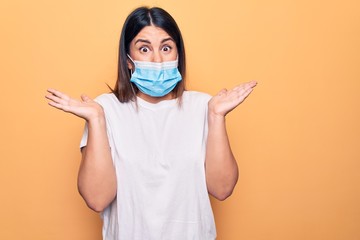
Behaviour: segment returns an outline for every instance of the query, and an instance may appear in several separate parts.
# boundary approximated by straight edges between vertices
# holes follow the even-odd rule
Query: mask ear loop
[[[127,56],[130,60],[132,63],[132,64],[134,67],[135,69],[135,61],[131,58],[129,54],[127,54]],[[130,70],[132,70],[131,68]],[[132,71],[131,73],[133,73]]]

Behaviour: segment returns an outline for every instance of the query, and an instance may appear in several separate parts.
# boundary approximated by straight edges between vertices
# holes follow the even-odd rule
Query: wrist
[[[105,123],[105,115],[104,111],[102,107],[101,107],[96,111],[87,119],[85,120],[90,124]]]
[[[225,122],[225,117],[224,115],[212,112],[209,112],[208,115],[208,122],[211,123],[216,123],[221,122],[219,123]]]

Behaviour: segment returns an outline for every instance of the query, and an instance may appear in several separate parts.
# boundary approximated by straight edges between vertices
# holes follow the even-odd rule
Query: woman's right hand
[[[74,99],[63,93],[57,90],[51,88],[47,90],[49,94],[45,96],[49,100],[48,104],[53,107],[75,115],[88,121],[104,116],[104,112],[102,106],[85,95],[81,95],[81,101]]]

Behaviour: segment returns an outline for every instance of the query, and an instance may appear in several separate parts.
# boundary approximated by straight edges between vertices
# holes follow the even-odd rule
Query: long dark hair
[[[129,52],[130,43],[143,28],[147,26],[153,25],[162,29],[170,35],[174,40],[176,44],[178,52],[178,68],[183,78],[172,91],[175,97],[181,99],[182,94],[185,89],[185,74],[186,70],[185,57],[185,52],[183,40],[180,30],[177,24],[170,14],[161,8],[155,7],[151,8],[145,7],[140,7],[131,12],[125,21],[121,33],[119,46],[118,69],[118,77],[114,89],[111,91],[116,95],[120,102],[126,102],[136,99],[136,93],[139,91],[136,86],[132,83],[130,81],[131,74],[127,64],[127,55]]]

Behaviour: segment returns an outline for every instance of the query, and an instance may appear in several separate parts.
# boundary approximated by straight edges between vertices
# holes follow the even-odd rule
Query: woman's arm
[[[116,189],[117,187],[115,170],[112,159],[106,129],[105,119],[104,116],[88,121],[88,137],[87,146],[82,148],[82,158],[78,175],[78,188],[79,192],[89,207],[95,211],[100,212],[102,211],[112,202],[116,195]]]
[[[247,83],[242,84],[229,91],[225,90],[221,91],[209,101],[208,122],[208,134],[205,165],[206,177],[208,191],[211,195],[220,200],[224,200],[231,195],[238,179],[238,168],[237,163],[232,153],[226,130],[225,115],[231,111],[244,101],[247,96],[251,93],[257,82],[252,81]]]
[[[78,177],[78,188],[81,195],[89,207],[95,211],[99,212],[104,210],[115,197],[117,185],[116,180],[116,175],[112,160],[107,134],[105,118],[103,108],[97,103],[86,96],[82,96],[82,102],[71,98],[65,94],[53,89],[49,89],[46,98],[50,100],[49,105],[61,110],[71,113],[86,120],[88,128],[88,135],[87,146],[82,148],[82,159],[79,170]]]
[[[209,193],[213,196],[219,200],[225,200],[229,196],[230,196],[235,186],[238,179],[238,167],[235,159],[231,150],[226,130],[225,121],[225,117],[210,115],[209,113],[208,120],[209,128],[206,152],[206,179]]]

